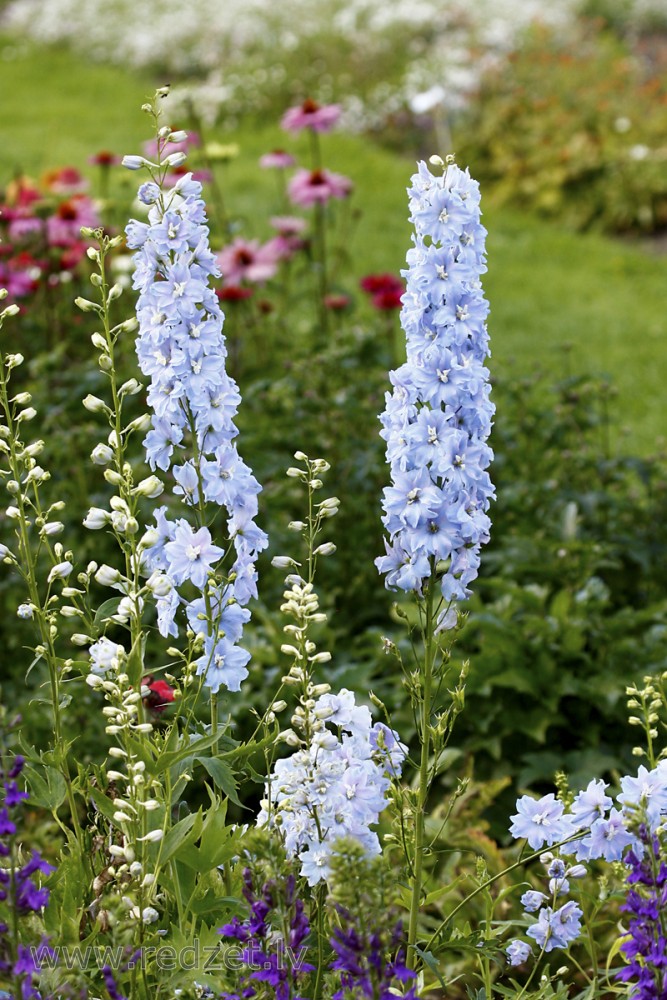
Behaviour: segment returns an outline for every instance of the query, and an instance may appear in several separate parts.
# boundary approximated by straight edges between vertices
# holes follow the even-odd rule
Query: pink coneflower
[[[277,230],[278,234],[285,237],[298,235],[306,229],[307,225],[306,220],[300,217],[292,216],[272,216],[269,220],[272,227]]]
[[[306,128],[322,133],[330,131],[340,118],[341,112],[340,106],[335,104],[327,105],[321,105],[311,99],[307,99],[303,104],[289,109],[284,115],[281,122],[283,129],[293,132],[298,132]]]
[[[50,171],[43,175],[42,182],[44,188],[49,191],[59,195],[70,196],[80,194],[86,191],[89,185],[87,180],[83,177],[77,169],[72,167],[65,167]]]
[[[245,240],[237,237],[232,243],[217,254],[217,261],[223,276],[224,286],[240,284],[244,280],[253,283],[265,282],[275,275],[280,257],[272,240],[261,246],[258,240]]]
[[[349,195],[353,187],[352,181],[346,177],[324,169],[310,171],[302,169],[295,173],[288,185],[288,195],[293,203],[302,207],[308,207],[316,203],[323,203],[332,198],[342,199]]]
[[[87,197],[82,195],[78,195],[60,203],[54,215],[47,219],[47,237],[50,244],[56,246],[65,246],[79,242],[81,226],[85,226],[93,229],[101,226],[101,222],[92,201]]]
[[[9,218],[8,235],[12,241],[20,242],[40,234],[44,228],[44,221],[33,215],[27,209],[19,209],[10,213],[3,210],[3,215],[5,219]]]
[[[278,235],[269,242],[276,247],[276,251],[282,259],[288,259],[307,245],[307,240],[299,235],[307,228],[307,222],[304,218],[290,216],[270,217],[270,224],[278,231]]]
[[[260,157],[259,163],[260,167],[267,169],[285,169],[294,166],[296,162],[295,158],[289,153],[281,149],[276,149]]]

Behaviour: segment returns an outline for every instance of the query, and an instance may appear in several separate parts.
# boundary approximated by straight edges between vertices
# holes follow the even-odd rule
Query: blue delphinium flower
[[[195,514],[196,529],[183,519],[169,520],[163,507],[156,512],[157,543],[145,553],[148,571],[161,571],[173,585],[172,594],[161,596],[158,611],[158,628],[163,636],[177,635],[176,615],[186,601],[176,589],[190,583],[218,608],[218,617],[204,611],[205,648],[196,669],[214,693],[223,685],[236,692],[247,673],[248,653],[235,646],[241,636],[224,642],[220,616],[233,604],[244,606],[257,595],[255,559],[268,542],[265,533],[254,524],[261,487],[240,456],[234,440],[238,432],[234,422],[240,400],[237,385],[225,370],[226,348],[223,330],[224,317],[210,280],[220,275],[211,249],[201,185],[187,173],[168,191],[162,186],[160,169],[153,166],[154,178],[139,188],[139,198],[148,208],[148,223],[132,220],[126,228],[128,246],[134,250],[134,287],[139,291],[137,353],[141,371],[151,380],[147,399],[153,411],[152,426],[143,442],[150,467],[174,474],[174,491]],[[227,512],[226,526],[230,544],[227,550],[215,545],[205,524],[204,504],[223,506]],[[129,157],[126,165],[136,168],[135,158]],[[217,579],[215,588],[208,583],[214,572]],[[169,140],[160,140],[162,150]]]
[[[511,966],[517,966],[523,964],[532,954],[532,949],[529,943],[514,938],[505,949],[508,961]]]
[[[341,837],[351,837],[360,843],[369,856],[378,855],[381,849],[377,833],[372,829],[387,804],[387,795],[393,777],[400,775],[407,749],[398,739],[397,734],[381,723],[373,724],[370,710],[365,706],[356,706],[353,692],[343,688],[338,694],[322,694],[313,705],[311,716],[311,740],[289,757],[277,760],[267,783],[267,795],[257,819],[258,826],[268,825],[279,830],[288,856],[298,855],[302,874],[311,886],[329,875],[329,859],[335,843]]]
[[[515,838],[525,838],[532,850],[538,850],[545,845],[551,846],[557,842],[565,839],[575,831],[568,816],[564,816],[564,805],[551,793],[536,800],[526,794],[517,800],[517,814],[511,817],[512,821],[510,832]]]
[[[539,911],[538,920],[528,928],[527,934],[534,939],[539,947],[547,953],[555,948],[564,949],[579,936],[581,929],[582,910],[576,902],[569,900],[565,904],[555,911],[550,906],[544,907]]]
[[[487,511],[494,492],[487,470],[493,456],[487,443],[494,408],[489,399],[488,371],[483,364],[489,352],[486,325],[488,307],[479,278],[486,269],[484,244],[486,232],[480,221],[478,184],[452,162],[448,164],[443,176],[436,177],[422,161],[409,191],[415,245],[407,254],[406,287],[400,319],[407,338],[407,361],[389,377],[394,387],[381,418],[393,484],[384,491],[383,522],[389,536],[385,555],[376,560],[379,571],[387,574],[386,587],[419,593],[439,562],[447,562],[440,584],[445,601],[464,599],[478,570],[480,545],[488,540],[490,523]]]

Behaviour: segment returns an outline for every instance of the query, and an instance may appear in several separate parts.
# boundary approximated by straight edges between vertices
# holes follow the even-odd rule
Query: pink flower
[[[284,114],[281,123],[283,129],[293,132],[298,132],[307,127],[316,132],[329,132],[340,118],[341,112],[340,106],[335,104],[327,105],[320,105],[312,99],[307,99],[302,105],[291,108]]]
[[[83,177],[77,169],[72,167],[65,167],[47,172],[42,179],[44,188],[56,194],[67,196],[79,194],[87,190],[89,185],[87,180]]]
[[[249,241],[238,238],[217,254],[217,261],[222,272],[224,285],[236,285],[245,280],[255,284],[267,281],[275,275],[281,255],[272,240],[262,246],[257,239]]]
[[[17,210],[9,223],[8,232],[9,238],[13,241],[21,242],[33,236],[41,234],[44,227],[43,221],[39,218],[29,214],[24,210]]]
[[[274,216],[269,219],[271,226],[278,231],[279,235],[284,237],[291,236],[295,236],[303,232],[307,226],[306,220],[300,217],[292,216]]]
[[[80,227],[85,226],[93,229],[101,226],[101,222],[92,202],[87,196],[77,195],[59,204],[55,213],[47,219],[47,237],[50,244],[54,246],[66,246],[80,241]]]
[[[261,167],[267,169],[276,168],[284,169],[293,166],[296,162],[293,156],[289,153],[281,149],[276,149],[262,156],[258,162]]]
[[[295,173],[288,185],[288,194],[293,203],[303,207],[308,207],[318,202],[323,203],[332,198],[342,199],[349,195],[353,187],[351,180],[341,175],[323,169],[311,171],[301,169]]]

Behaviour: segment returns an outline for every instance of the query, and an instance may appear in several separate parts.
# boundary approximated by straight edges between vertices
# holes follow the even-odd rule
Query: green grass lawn
[[[617,447],[630,453],[652,452],[666,430],[663,381],[667,352],[666,260],[637,246],[592,235],[577,235],[518,212],[496,209],[486,204],[485,220],[489,233],[489,271],[484,285],[491,304],[492,369],[502,375],[539,366],[559,377],[569,370],[607,374],[618,392],[614,399]],[[5,99],[0,107],[0,178],[8,178],[19,169],[34,176],[49,168],[70,164],[86,170],[88,156],[103,148],[121,153],[138,151],[150,124],[139,108],[158,82],[148,75],[75,61],[65,50],[37,50],[5,38],[0,40],[0,87]],[[349,255],[355,262],[355,275],[401,268],[409,241],[405,194],[415,157],[396,155],[360,137],[336,135],[324,136],[325,165],[351,176],[355,181],[354,214],[358,214],[348,241]],[[242,220],[244,234],[269,235],[263,215],[276,210],[274,178],[256,167],[259,154],[280,145],[307,156],[306,137],[288,137],[273,124],[244,124],[232,135],[216,134],[209,138],[239,144],[240,156],[225,168],[223,180],[231,213]],[[118,169],[116,185],[130,189],[137,178]]]

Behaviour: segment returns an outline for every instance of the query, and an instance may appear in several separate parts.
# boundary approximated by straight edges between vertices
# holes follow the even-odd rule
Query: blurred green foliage
[[[459,133],[459,149],[479,166],[478,176],[492,182],[498,202],[516,204],[562,220],[579,229],[595,227],[612,232],[656,232],[667,227],[667,182],[664,165],[667,124],[667,89],[659,70],[642,63],[624,43],[593,24],[576,27],[571,37],[558,37],[544,28],[534,27],[510,58],[485,75],[470,114]]]

